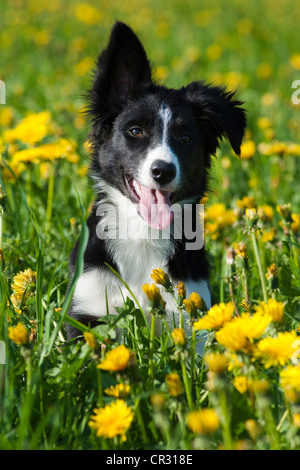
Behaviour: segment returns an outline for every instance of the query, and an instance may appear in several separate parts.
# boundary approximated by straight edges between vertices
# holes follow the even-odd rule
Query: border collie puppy
[[[93,157],[90,170],[97,194],[92,211],[88,219],[89,239],[84,258],[84,270],[77,283],[69,313],[74,318],[92,327],[97,325],[101,317],[107,315],[106,292],[110,314],[115,312],[114,307],[121,306],[128,293],[118,278],[106,265],[113,267],[130,287],[142,307],[146,309],[148,300],[141,288],[144,283],[152,283],[151,273],[154,268],[162,268],[176,286],[179,281],[184,281],[188,297],[192,292],[198,292],[210,309],[209,268],[203,245],[199,239],[204,220],[198,217],[200,199],[205,195],[212,156],[216,151],[223,137],[227,138],[235,153],[239,154],[246,124],[245,111],[240,107],[243,103],[234,99],[234,94],[221,87],[207,85],[202,82],[194,82],[180,89],[169,89],[159,85],[152,80],[151,67],[142,45],[131,29],[119,21],[113,27],[107,48],[99,56],[90,95],[89,113],[92,119],[91,138]],[[170,294],[166,294],[166,311],[171,323],[176,313],[175,304]],[[70,259],[71,273],[74,268],[78,249],[76,244]],[[77,336],[80,332],[69,325],[66,330],[69,338]]]

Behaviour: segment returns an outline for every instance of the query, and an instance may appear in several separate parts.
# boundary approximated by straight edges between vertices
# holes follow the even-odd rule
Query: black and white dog
[[[84,271],[77,282],[69,315],[83,323],[95,327],[99,318],[107,314],[106,293],[109,305],[109,312],[114,314],[114,307],[121,306],[128,293],[123,285],[106,264],[114,268],[129,286],[142,306],[146,306],[148,301],[140,286],[146,283],[152,283],[151,273],[154,268],[162,268],[176,285],[182,280],[185,284],[187,296],[192,292],[198,292],[209,308],[211,304],[209,285],[209,268],[203,245],[189,249],[186,225],[173,209],[189,206],[190,224],[194,226],[198,215],[197,205],[206,192],[211,161],[223,136],[228,139],[235,153],[239,154],[246,124],[245,111],[240,107],[242,103],[234,99],[234,94],[220,87],[207,85],[202,82],[194,82],[180,89],[169,89],[155,83],[152,78],[150,65],[142,45],[131,29],[118,21],[113,27],[107,48],[99,55],[90,97],[89,112],[92,118],[91,140],[93,152],[93,158],[90,170],[97,194],[92,211],[88,219],[89,239],[84,258]],[[166,299],[166,309],[172,319],[175,306],[168,293]],[[71,272],[76,262],[77,249],[76,245],[70,259]],[[67,331],[70,339],[80,332],[69,326]]]

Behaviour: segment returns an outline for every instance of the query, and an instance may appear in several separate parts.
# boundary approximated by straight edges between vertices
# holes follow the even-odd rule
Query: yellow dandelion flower
[[[277,204],[276,209],[284,219],[286,219],[290,220],[291,218],[291,206],[289,202],[288,204],[278,205]]]
[[[243,159],[251,159],[255,154],[256,150],[256,146],[254,142],[250,140],[246,142],[245,142],[241,145],[241,149],[240,158]]]
[[[216,338],[219,343],[230,350],[237,351],[248,351],[254,339],[258,339],[265,331],[272,319],[271,316],[257,312],[253,316],[248,313],[244,313],[239,317],[234,317],[231,321],[226,323],[216,334]]]
[[[159,289],[155,284],[149,285],[150,284],[146,284],[142,286],[143,290],[150,302],[150,309],[156,309],[156,308],[160,309],[164,309],[165,307],[166,302],[162,299],[161,293]]]
[[[248,383],[249,385],[248,378],[245,376],[238,376],[234,378],[233,383],[234,387],[242,394],[246,393],[248,390]]]
[[[256,393],[264,393],[269,390],[270,386],[270,383],[265,379],[255,379],[253,380],[249,380],[249,390],[250,390]]]
[[[160,300],[161,296],[161,294],[159,288],[153,284],[151,286],[148,284],[144,284],[142,287],[143,290],[149,300]]]
[[[10,298],[14,309],[21,312],[20,308],[21,308],[22,303],[23,299],[25,302],[28,295],[28,294],[21,292],[17,292],[19,293],[15,293],[11,294]]]
[[[276,230],[274,227],[269,230],[270,231],[264,231],[261,236],[262,243],[271,242],[275,239],[276,235]]]
[[[234,249],[236,256],[242,257],[243,258],[247,258],[248,256],[247,250],[247,246],[244,242],[240,242],[238,243],[234,243]]]
[[[88,74],[93,67],[94,67],[95,63],[94,59],[91,57],[86,57],[81,60],[81,61],[74,65],[74,73],[78,76],[84,76]]]
[[[212,307],[207,313],[207,314],[195,322],[194,322],[193,326],[196,330],[209,329],[216,329],[222,327],[226,322],[230,321],[233,315],[234,310],[234,306],[233,302],[226,303],[228,304],[223,303],[217,304]]]
[[[28,334],[27,328],[23,324],[19,322],[16,326],[8,328],[8,337],[17,344],[20,345],[27,344],[29,339]]]
[[[291,64],[294,69],[299,70],[300,70],[300,54],[295,54],[291,56],[290,61]]]
[[[263,393],[267,391],[269,389],[270,385],[268,381],[264,379],[248,379],[248,377],[244,376],[238,376],[233,379],[233,384],[238,391],[242,394],[246,393],[247,391],[251,391],[257,393]]]
[[[74,12],[77,19],[89,25],[99,24],[101,20],[103,15],[102,12],[93,6],[87,3],[81,3],[83,4],[79,4],[74,7]]]
[[[261,117],[257,119],[257,124],[260,129],[265,130],[271,127],[272,125],[272,124],[271,120],[267,117]]]
[[[182,394],[184,390],[182,384],[181,380],[178,374],[176,373],[169,373],[165,378],[165,379],[168,389],[170,396],[175,397],[176,397]]]
[[[278,269],[275,263],[274,262],[271,266],[267,267],[267,272],[265,276],[266,276],[266,278],[270,280],[271,279],[278,276]]]
[[[258,146],[258,150],[260,154],[269,156],[276,155],[284,155],[288,153],[289,148],[288,144],[284,142],[275,141],[269,144],[264,143],[260,143]]]
[[[256,207],[256,203],[254,197],[252,196],[245,196],[241,199],[236,201],[236,204],[239,208],[243,209],[250,208],[250,209]]]
[[[217,231],[218,231],[218,223],[216,222],[206,222],[205,225],[205,230],[211,235],[212,239],[216,239],[218,236],[219,235]]]
[[[32,295],[34,295],[35,289],[36,277],[36,273],[29,268],[24,271],[19,273],[13,277],[13,281],[11,286],[13,290],[13,294],[11,296],[11,300],[14,308],[20,308],[21,304],[25,301]]]
[[[297,336],[295,331],[279,333],[277,337],[268,337],[263,339],[259,341],[257,345],[254,353],[255,357],[261,359],[266,369],[272,366],[283,366],[290,360],[295,351],[293,348],[293,344],[296,340]]]
[[[272,207],[268,205],[257,206],[257,215],[260,220],[266,221],[270,222],[273,218],[274,214],[274,211]]]
[[[163,65],[158,65],[154,70],[154,79],[159,82],[166,80],[169,75],[169,68]]]
[[[294,233],[296,233],[300,231],[300,215],[298,214],[292,213],[291,216],[293,222],[291,224],[291,228]]]
[[[22,272],[21,272],[14,276],[12,285],[11,286],[13,290],[17,293],[22,293],[22,294],[26,291],[30,290],[35,287],[36,277],[36,273],[30,268],[29,268]]]
[[[85,331],[83,335],[86,342],[91,349],[94,350],[97,348],[98,344],[96,338],[93,333]]]
[[[151,276],[152,278],[156,283],[168,288],[171,285],[169,277],[161,268],[157,268],[159,269],[153,269]]]
[[[284,304],[283,302],[279,302],[272,298],[270,298],[267,303],[263,302],[259,304],[260,305],[256,307],[256,311],[271,316],[273,322],[278,322],[282,321],[283,317],[284,309]]]
[[[289,387],[293,388],[298,392],[300,392],[300,366],[299,364],[297,365],[290,365],[283,369],[280,373],[280,382],[283,387]]]
[[[219,419],[217,412],[213,409],[209,408],[203,408],[202,410],[198,410],[190,412],[187,416],[186,421],[188,427],[193,433],[200,434],[210,434],[214,432],[218,429],[220,424]]]
[[[107,405],[103,408],[99,408],[93,410],[95,414],[91,416],[91,421],[88,423],[91,428],[96,430],[96,435],[99,437],[112,438],[121,436],[120,437],[122,441],[126,441],[126,434],[132,423],[134,416],[132,411],[130,407],[126,404],[124,400],[119,399],[109,405]]]
[[[120,345],[108,352],[107,352],[105,357],[100,363],[97,367],[104,370],[111,371],[119,371],[124,370],[128,366],[130,358],[130,350],[124,345]]]
[[[12,108],[8,106],[1,106],[0,111],[0,125],[4,127],[6,127],[10,126],[13,120],[14,113],[13,108]]]
[[[13,129],[8,129],[4,131],[2,135],[4,142],[9,143],[19,140],[25,143],[30,144],[34,144],[41,141],[47,135],[53,133],[53,127],[51,123],[51,114],[47,111],[43,111],[35,114],[32,113],[20,121],[18,125]]]
[[[202,310],[206,309],[206,305],[204,301],[198,293],[194,292],[192,293],[191,293],[188,299],[184,299],[183,302],[185,308],[188,313],[192,315],[194,312],[195,314],[196,309]]]
[[[244,365],[241,361],[237,354],[233,353],[230,351],[226,351],[225,354],[228,359],[228,371],[231,371],[235,369],[239,369],[243,367]]]
[[[215,373],[221,373],[225,372],[228,368],[229,361],[228,357],[224,354],[218,353],[208,353],[204,355],[204,360],[209,370]]]
[[[222,51],[221,47],[217,44],[213,44],[207,48],[206,53],[207,58],[212,61],[215,61],[219,59],[222,53]]]
[[[299,413],[295,413],[294,415],[293,413],[293,422],[296,427],[300,428],[300,415]]]
[[[184,329],[180,328],[175,328],[172,332],[172,337],[174,341],[175,345],[182,346],[186,344],[186,337]]]
[[[263,62],[257,65],[256,71],[257,77],[260,79],[269,79],[273,72],[273,68],[269,63]]]
[[[121,383],[114,386],[110,386],[110,387],[105,389],[104,392],[108,395],[115,398],[125,398],[129,396],[130,392],[130,386],[129,384],[125,384]]]
[[[18,151],[13,155],[12,162],[12,166],[20,165],[18,164],[22,163],[26,163],[30,162],[35,163],[40,163],[40,161],[48,160],[51,161],[58,159],[65,158],[69,161],[77,163],[79,157],[75,152],[76,143],[66,139],[62,138],[58,140],[58,141],[41,145],[36,147],[26,149]]]

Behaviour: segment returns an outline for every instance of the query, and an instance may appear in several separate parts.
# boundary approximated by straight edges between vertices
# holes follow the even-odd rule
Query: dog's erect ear
[[[245,110],[240,107],[243,103],[234,99],[234,92],[229,92],[223,87],[207,85],[202,82],[193,82],[184,89],[186,99],[194,105],[195,113],[198,122],[203,132],[206,142],[206,150],[209,155],[214,155],[219,146],[219,142],[224,136],[228,139],[235,153],[240,156],[240,149],[246,126],[246,119]]]
[[[144,49],[139,40],[130,28],[123,23],[117,22],[113,27],[107,48],[101,53],[97,61],[97,65],[91,94],[90,113],[98,122],[105,120],[110,116],[113,118],[117,116],[127,102],[137,97],[148,86],[152,84],[151,75],[151,68]]]

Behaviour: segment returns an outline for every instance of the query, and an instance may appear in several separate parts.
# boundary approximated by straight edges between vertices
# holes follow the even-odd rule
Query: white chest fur
[[[120,193],[111,188],[109,200],[114,200],[114,207],[118,208],[117,221],[114,212],[105,211],[101,214],[104,206],[101,204],[99,216],[104,215],[101,220],[101,225],[106,227],[106,233],[115,235],[104,239],[106,249],[117,266],[120,276],[128,285],[143,309],[146,310],[148,301],[142,289],[143,284],[154,282],[151,277],[152,269],[162,268],[167,273],[175,286],[181,281],[185,282],[187,296],[196,291],[206,302],[208,308],[211,304],[210,293],[206,280],[193,281],[188,279],[173,279],[168,271],[168,261],[175,251],[175,247],[168,233],[151,232],[149,238],[149,226],[137,215],[135,206],[123,196],[120,200]],[[130,295],[127,289],[118,278],[107,268],[93,268],[84,272],[78,280],[74,294],[72,311],[78,315],[90,315],[99,317],[107,315],[106,294],[108,301],[109,314],[116,314],[115,307],[121,307],[125,298]],[[169,294],[164,294],[162,288],[162,294],[166,303],[167,315],[171,324],[174,314],[178,325],[179,315],[173,297]],[[124,237],[124,229],[128,231]],[[118,196],[118,205],[115,204]]]

